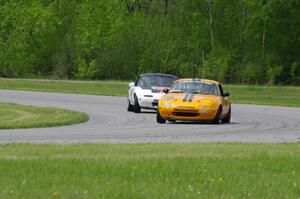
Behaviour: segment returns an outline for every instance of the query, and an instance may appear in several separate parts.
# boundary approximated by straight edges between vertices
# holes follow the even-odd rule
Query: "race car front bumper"
[[[178,120],[195,121],[200,120],[198,121],[205,120],[212,120],[215,118],[217,111],[215,108],[199,109],[201,108],[193,109],[181,109],[173,107],[159,107],[159,111],[162,118],[169,120]]]
[[[144,96],[139,98],[139,105],[142,107],[140,108],[151,109],[157,109],[159,98],[162,96],[153,96],[147,95],[149,96]]]

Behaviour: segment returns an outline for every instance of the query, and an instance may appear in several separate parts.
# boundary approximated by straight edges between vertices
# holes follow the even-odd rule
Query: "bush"
[[[279,77],[280,77],[283,70],[283,67],[278,65],[273,65],[269,66],[269,67],[266,72],[266,76],[269,84],[271,84],[278,83]]]
[[[292,82],[292,84],[294,84],[299,85],[300,83],[300,64],[299,64],[296,62],[294,62],[291,66],[290,74]]]
[[[96,76],[99,72],[99,68],[97,68],[96,60],[94,58],[91,62],[87,63],[84,59],[81,58],[77,60],[75,64],[76,70],[74,76],[75,79],[83,80],[88,79],[95,79]]]
[[[242,78],[244,83],[251,84],[257,84],[261,81],[260,80],[264,78],[264,73],[262,73],[262,66],[258,64],[254,63],[247,63],[244,68],[242,72]]]
[[[202,73],[203,77],[216,80],[223,82],[229,82],[230,80],[230,72],[232,56],[231,56],[230,52],[224,49],[218,49],[218,50],[208,56],[207,60],[205,60]]]

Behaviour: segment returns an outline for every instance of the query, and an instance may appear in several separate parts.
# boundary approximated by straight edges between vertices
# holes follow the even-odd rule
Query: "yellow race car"
[[[216,124],[225,123],[229,123],[231,118],[231,107],[230,94],[223,91],[222,85],[217,81],[201,79],[196,79],[180,79],[174,82],[170,90],[166,89],[163,91],[167,94],[163,96],[159,99],[157,114],[157,123],[166,123],[167,120],[171,122],[176,122],[176,120],[195,121],[204,121],[211,122]]]

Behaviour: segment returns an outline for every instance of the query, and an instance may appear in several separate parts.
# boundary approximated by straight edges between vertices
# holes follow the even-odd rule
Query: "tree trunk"
[[[265,56],[265,45],[266,31],[266,22],[264,21],[263,31],[262,38],[262,45],[261,54],[263,60]]]
[[[164,14],[167,15],[168,13],[169,0],[164,0],[165,3],[164,8]]]
[[[212,0],[208,0],[209,7],[209,11],[210,25],[210,34],[211,46],[211,50],[214,51],[214,37],[213,22],[212,7]]]
[[[246,3],[244,3],[243,7],[242,22],[241,32],[240,39],[240,44],[243,48],[245,37],[244,35],[247,23],[247,16],[248,12]]]
[[[245,35],[247,23],[247,19],[248,11],[247,5],[248,4],[244,3],[242,9],[241,29],[240,38],[240,42],[239,40],[240,45],[239,50],[240,50],[239,55],[239,62],[242,63],[244,62],[244,55],[246,50],[245,41]],[[241,82],[241,78],[239,74],[241,74],[241,71],[243,67],[237,66],[236,65],[236,69],[231,69],[232,71],[235,75],[235,79],[239,82]]]
[[[205,58],[205,52],[206,51],[202,50],[202,66],[204,66]]]
[[[265,48],[266,32],[266,21],[267,20],[263,19],[263,30],[262,37],[262,41],[261,56],[263,60],[265,56]],[[265,12],[266,4],[267,4],[267,0],[262,0],[262,4],[264,12]]]

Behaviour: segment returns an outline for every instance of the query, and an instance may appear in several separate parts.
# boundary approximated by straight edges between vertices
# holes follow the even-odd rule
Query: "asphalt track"
[[[45,107],[55,107],[68,109],[87,113],[90,117],[90,121],[82,124],[61,127],[28,129],[0,130],[0,143],[28,142],[33,143],[77,143],[90,142],[113,143],[143,143],[172,142],[176,143],[199,142],[273,142],[293,142],[300,141],[300,108],[298,108],[234,104],[232,108],[232,123],[219,125],[186,123],[177,123],[157,124],[155,118],[155,113],[150,111],[143,112],[139,114],[131,113],[127,112],[126,108],[127,102],[125,97],[116,97],[85,95],[71,94],[63,94],[39,92],[0,90],[0,102],[6,102]]]

